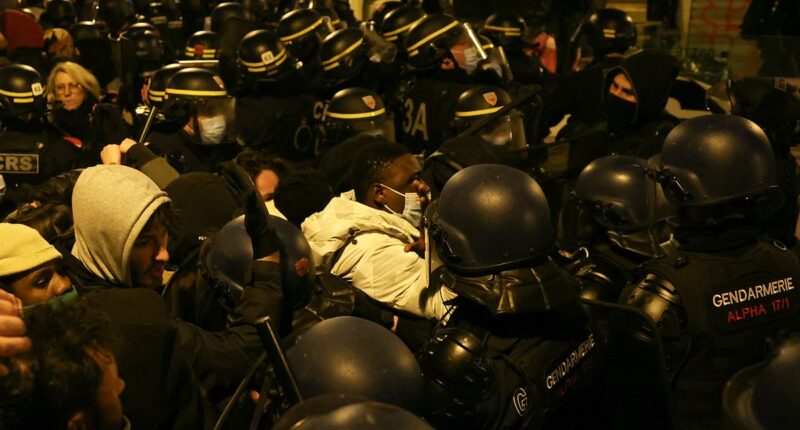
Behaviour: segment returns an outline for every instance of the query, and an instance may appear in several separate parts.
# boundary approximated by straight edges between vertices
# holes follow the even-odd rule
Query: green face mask
[[[50,306],[56,308],[58,308],[64,304],[72,302],[78,297],[77,289],[73,288],[67,293],[56,297],[49,300],[45,303],[37,305],[32,305],[23,307],[23,314],[27,314],[30,310],[37,306],[44,305]]]

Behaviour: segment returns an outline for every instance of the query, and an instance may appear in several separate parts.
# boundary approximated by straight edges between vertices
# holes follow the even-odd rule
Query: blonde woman
[[[118,143],[131,135],[121,117],[120,111],[116,106],[108,104],[100,104],[100,86],[94,75],[84,67],[74,62],[68,61],[56,64],[49,75],[46,89],[49,102],[60,101],[60,106],[53,112],[52,122],[86,149],[99,154],[100,149],[107,144]]]

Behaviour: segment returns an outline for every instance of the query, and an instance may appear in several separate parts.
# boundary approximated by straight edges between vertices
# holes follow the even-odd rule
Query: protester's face
[[[56,73],[55,82],[55,91],[57,99],[63,103],[66,110],[76,110],[81,104],[85,97],[85,89],[79,84],[68,74],[63,72]]]
[[[381,183],[401,193],[415,193],[426,199],[429,188],[420,176],[421,170],[418,160],[411,154],[406,154],[399,157],[393,161],[392,166],[388,171]],[[404,197],[389,190],[384,190],[384,203],[397,213],[402,213],[405,207],[405,201]]]
[[[119,430],[122,425],[122,408],[120,396],[126,386],[124,380],[119,377],[117,365],[114,356],[108,351],[93,350],[89,353],[103,370],[103,379],[101,385],[98,390],[96,401],[96,408],[93,414],[94,428],[101,430]]]
[[[632,103],[636,103],[637,99],[631,83],[625,73],[618,73],[614,78],[609,89],[609,93],[617,97]]]
[[[276,173],[271,170],[265,169],[260,172],[254,181],[257,189],[260,194],[265,201],[272,200],[275,190],[279,183],[279,179]]]
[[[58,272],[58,261],[54,260],[32,269],[16,278],[10,285],[11,290],[15,296],[21,300],[24,306],[36,305],[44,303],[57,296],[63,295],[71,290],[72,286],[70,279]]]
[[[134,243],[130,256],[129,265],[134,286],[154,289],[159,288],[162,284],[164,269],[169,259],[169,255],[167,250],[168,240],[168,232],[163,222],[159,219],[154,219],[149,228],[141,232],[139,236]]]

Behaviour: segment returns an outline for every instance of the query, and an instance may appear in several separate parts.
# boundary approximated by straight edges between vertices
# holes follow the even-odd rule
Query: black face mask
[[[608,123],[611,128],[624,128],[630,126],[635,122],[637,109],[637,104],[625,100],[609,93],[604,100],[605,115],[607,119]]]

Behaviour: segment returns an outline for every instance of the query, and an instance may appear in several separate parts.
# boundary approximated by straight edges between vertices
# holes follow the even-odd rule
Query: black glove
[[[282,245],[273,226],[264,201],[256,189],[251,179],[241,167],[233,161],[222,162],[222,173],[231,188],[238,197],[244,210],[246,231],[250,235],[255,260],[268,256],[280,250]]]

